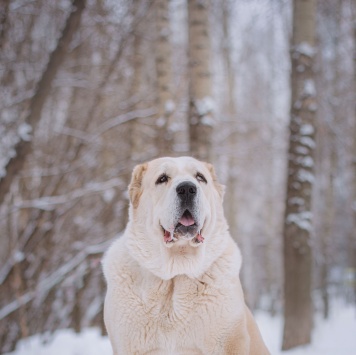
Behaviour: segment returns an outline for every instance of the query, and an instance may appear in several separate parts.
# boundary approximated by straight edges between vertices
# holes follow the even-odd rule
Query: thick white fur
[[[239,277],[239,272],[241,265],[241,253],[229,234],[227,224],[223,214],[221,186],[217,183],[211,166],[188,157],[179,158],[159,158],[135,169],[130,188],[131,201],[130,210],[130,220],[123,236],[114,243],[107,252],[103,261],[103,268],[107,283],[107,293],[105,301],[104,319],[115,355],[136,354],[185,354],[254,354],[259,355],[268,354],[252,316],[245,304]],[[187,180],[195,183],[198,189],[197,193],[199,222],[205,242],[197,245],[187,240],[179,240],[169,247],[164,243],[162,227],[168,231],[173,228],[171,215],[175,213],[176,199],[175,187],[181,182]],[[155,185],[157,178],[164,171],[170,178],[168,183]],[[198,171],[206,177],[207,184],[196,179],[196,175]]]

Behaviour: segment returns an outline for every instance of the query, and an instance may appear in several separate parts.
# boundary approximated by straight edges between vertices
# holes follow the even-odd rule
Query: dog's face
[[[209,237],[219,221],[225,221],[222,214],[222,208],[223,186],[217,182],[214,170],[211,164],[204,163],[189,157],[182,157],[178,158],[160,158],[138,166],[134,170],[131,183],[129,189],[131,204],[130,210],[132,227],[135,231],[135,236],[141,240],[141,246],[136,248],[141,252],[144,244],[146,250],[159,249],[162,245],[173,250],[179,247],[180,252],[184,249],[187,257],[187,248],[195,248],[209,242]]]

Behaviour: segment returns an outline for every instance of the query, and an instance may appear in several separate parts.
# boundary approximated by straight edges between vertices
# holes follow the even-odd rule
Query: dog
[[[103,260],[103,271],[108,286],[104,306],[104,319],[114,355],[139,354],[161,355],[176,354],[188,355],[199,354],[263,355],[269,354],[251,313],[245,303],[239,275],[242,260],[239,248],[230,236],[222,205],[224,188],[218,181],[212,165],[189,157],[170,158],[166,157],[156,159],[135,167],[129,187],[130,206],[129,211],[129,221],[123,236],[116,240],[105,254]]]

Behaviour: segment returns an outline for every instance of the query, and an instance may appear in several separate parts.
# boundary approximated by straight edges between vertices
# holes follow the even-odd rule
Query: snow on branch
[[[305,211],[297,213],[292,213],[288,215],[286,220],[287,224],[293,224],[297,225],[300,229],[308,231],[311,231],[311,227],[312,213],[309,211]]]
[[[97,131],[97,135],[100,135],[104,133],[110,129],[121,124],[125,123],[134,119],[141,118],[149,117],[157,113],[155,108],[147,108],[145,109],[135,110],[118,116],[108,120],[100,126],[98,127]]]
[[[107,181],[101,182],[96,182],[88,184],[85,188],[80,188],[63,195],[53,196],[47,196],[32,200],[26,200],[20,201],[14,204],[14,209],[25,208],[35,208],[43,210],[50,211],[54,209],[57,205],[66,203],[73,200],[96,193],[102,192],[111,188],[116,187],[122,186],[123,183],[121,179],[117,178],[114,178]]]
[[[60,267],[54,272],[39,282],[35,290],[29,291],[24,294],[14,301],[6,305],[0,309],[0,320],[3,319],[24,305],[35,299],[38,294],[44,294],[49,292],[52,288],[60,283],[70,272],[81,264],[85,259],[87,257],[91,255],[102,254],[108,247],[111,244],[112,240],[109,240],[105,242],[95,245],[88,246],[88,247],[69,260],[68,262]]]
[[[310,44],[306,42],[302,42],[297,45],[295,45],[292,49],[293,53],[293,57],[299,57],[299,55],[303,55],[310,58],[314,57],[314,56],[316,53],[316,48],[310,45]]]

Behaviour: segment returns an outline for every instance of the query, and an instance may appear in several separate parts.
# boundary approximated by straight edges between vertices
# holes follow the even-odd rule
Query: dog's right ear
[[[139,200],[142,194],[142,180],[145,173],[147,169],[147,163],[145,163],[136,166],[133,171],[131,181],[129,187],[129,192],[130,200],[134,208],[138,208]]]

